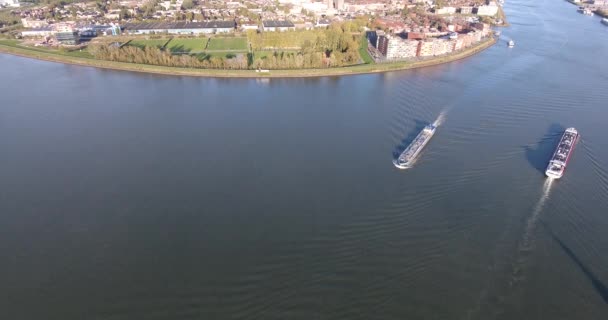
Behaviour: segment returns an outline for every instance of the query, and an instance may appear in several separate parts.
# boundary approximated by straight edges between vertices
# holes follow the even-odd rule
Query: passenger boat
[[[405,169],[410,168],[416,158],[434,134],[436,129],[436,126],[432,124],[426,126],[416,137],[411,143],[400,155],[394,162],[395,166],[400,169]]]
[[[560,140],[560,141],[549,163],[545,172],[547,177],[557,179],[561,178],[567,165],[573,151],[579,135],[576,129],[571,127],[571,128],[566,129]]]
[[[601,21],[601,23],[605,24],[603,25],[608,25],[608,18],[603,18]]]
[[[509,48],[514,47],[515,44],[513,40],[509,40],[508,45]]]

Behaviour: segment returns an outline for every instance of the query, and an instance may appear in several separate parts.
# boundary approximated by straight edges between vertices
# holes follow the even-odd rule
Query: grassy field
[[[142,49],[146,47],[152,47],[163,48],[165,45],[169,40],[170,39],[152,39],[148,40],[142,39],[134,39],[136,40],[132,40],[127,44],[129,45],[138,47]]]
[[[64,50],[62,51],[54,49],[50,49],[45,47],[41,47],[25,46],[19,45],[20,42],[16,40],[0,40],[0,45],[3,45],[18,48],[22,48],[36,52],[43,53],[56,54],[60,54],[65,56],[83,58],[91,59],[94,57],[84,48],[81,52],[79,49],[71,51],[69,50]]]
[[[247,38],[211,38],[208,46],[206,50],[215,51],[247,51]]]
[[[318,30],[302,30],[298,31],[278,32],[267,32],[259,34],[255,33],[248,33],[248,41],[252,44],[254,48],[279,48],[294,49],[301,48],[303,44],[307,41],[314,43],[318,37],[324,39],[325,35]]]
[[[360,42],[359,52],[360,56],[364,63],[369,64],[374,62],[368,51],[368,42],[367,37],[363,36]]]
[[[187,39],[183,39],[173,38],[166,46],[166,48],[170,48],[171,52],[178,53],[196,53],[203,52],[206,44],[208,40],[205,38]]]
[[[309,69],[301,70],[276,70],[266,73],[257,73],[253,70],[228,70],[198,69],[171,67],[107,61],[73,56],[58,50],[51,50],[41,51],[34,48],[16,45],[14,41],[0,41],[0,52],[37,59],[56,62],[118,70],[159,74],[189,76],[212,77],[243,77],[247,78],[268,77],[309,77],[332,76],[360,74],[402,70],[430,66],[462,59],[484,50],[495,43],[496,39],[491,39],[455,54],[425,61],[409,62],[399,62],[379,64],[365,64],[340,68]]]

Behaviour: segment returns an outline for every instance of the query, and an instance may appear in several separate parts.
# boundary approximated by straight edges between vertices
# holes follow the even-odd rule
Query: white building
[[[498,11],[498,7],[495,2],[491,2],[487,5],[479,6],[477,9],[477,15],[484,16],[492,16],[496,15]]]
[[[53,29],[49,27],[44,27],[46,28],[38,28],[27,30],[22,31],[21,33],[22,37],[41,37],[50,36],[56,33]]]
[[[330,9],[340,10],[344,10],[344,0],[328,0],[326,1],[327,5],[327,8]]]
[[[436,9],[434,10],[436,14],[453,14],[456,12],[456,8],[454,7],[442,7],[444,8]]]
[[[24,28],[42,28],[48,26],[48,22],[45,20],[34,20],[26,18],[22,18],[21,21]]]

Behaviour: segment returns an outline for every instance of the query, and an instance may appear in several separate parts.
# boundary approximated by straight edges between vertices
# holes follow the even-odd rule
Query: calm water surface
[[[498,44],[473,58],[441,66],[419,70],[339,78],[258,80],[164,77],[71,66],[0,55],[0,282],[4,293],[0,305],[3,319],[608,319],[608,140],[606,136],[608,89],[608,29],[595,17],[582,16],[567,2],[514,0],[505,5],[510,22]],[[564,178],[549,184],[542,172],[564,128],[573,126],[583,135]],[[443,123],[413,169],[398,171],[390,162],[424,125],[439,118]],[[516,40],[515,49],[505,47],[509,38]]]

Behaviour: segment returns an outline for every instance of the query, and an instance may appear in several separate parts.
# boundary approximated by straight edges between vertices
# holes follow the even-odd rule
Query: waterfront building
[[[59,32],[55,33],[55,36],[58,42],[65,45],[77,45],[80,41],[79,33],[76,31],[67,31],[63,32]]]
[[[592,0],[588,2],[591,3],[589,4],[596,6],[607,6],[608,4],[608,0]]]
[[[487,5],[485,5],[477,7],[477,15],[484,16],[493,16],[497,14],[498,12],[498,7],[495,2],[491,2]]]
[[[459,12],[462,14],[472,14],[473,12],[473,7],[469,6],[464,6],[459,8]]]

